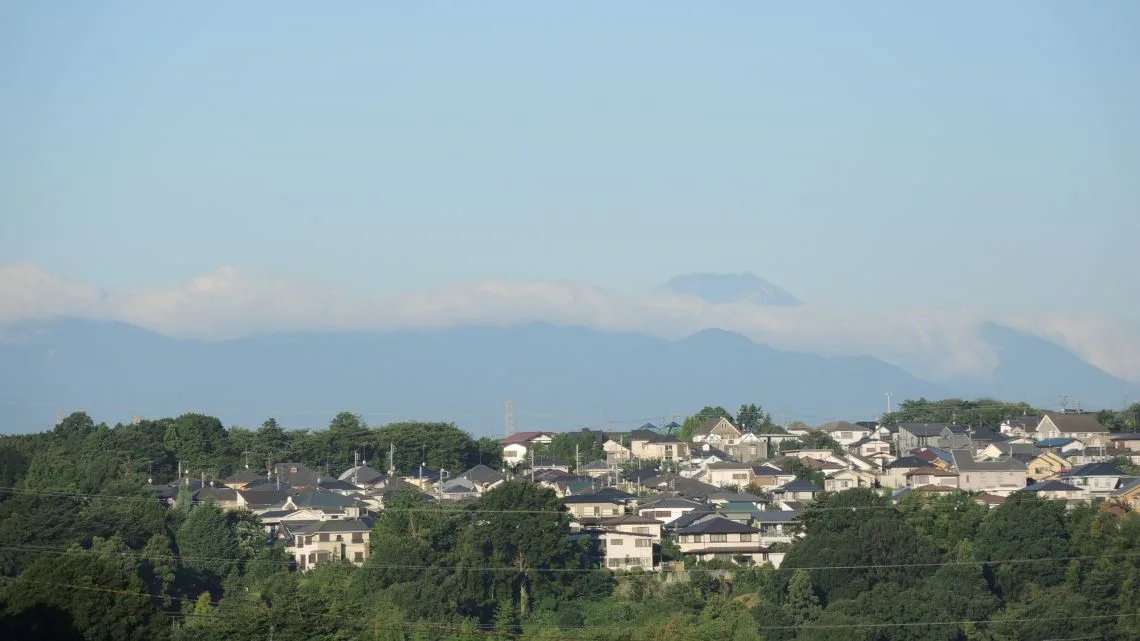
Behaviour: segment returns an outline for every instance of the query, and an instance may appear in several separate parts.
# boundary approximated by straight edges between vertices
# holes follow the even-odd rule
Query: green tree
[[[755,404],[747,404],[740,406],[736,416],[735,423],[738,428],[745,432],[764,433],[771,433],[775,425],[772,420],[770,413],[764,410],[762,406]]]
[[[815,591],[810,574],[805,569],[796,569],[792,574],[788,586],[788,595],[784,605],[785,610],[794,625],[799,626],[819,618],[822,609],[819,598]]]
[[[237,539],[228,521],[228,515],[212,502],[193,507],[177,532],[178,551],[186,567],[198,571],[209,584],[220,585],[220,581],[236,569],[239,556]]]
[[[715,407],[707,406],[694,415],[686,418],[683,423],[681,428],[677,435],[680,440],[687,442],[691,441],[692,437],[695,432],[705,421],[715,418],[725,418],[732,422],[733,416],[724,408],[719,406]]]

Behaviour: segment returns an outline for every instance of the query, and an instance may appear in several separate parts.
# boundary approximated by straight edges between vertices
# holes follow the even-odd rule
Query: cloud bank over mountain
[[[702,287],[680,293],[667,287],[636,297],[622,297],[598,287],[569,282],[475,282],[437,290],[373,298],[327,284],[221,268],[183,283],[106,290],[96,285],[51,274],[35,264],[0,266],[0,326],[40,319],[75,317],[120,321],[174,337],[216,339],[290,331],[352,331],[510,324],[538,321],[676,339],[710,327],[738,332],[775,348],[837,356],[868,354],[931,381],[984,378],[998,369],[999,356],[983,336],[983,323],[994,322],[1055,342],[1111,374],[1135,382],[1140,381],[1140,325],[1134,321],[1079,315],[1024,316],[967,309],[884,309],[869,314],[811,303],[794,305],[794,297],[757,278],[771,290],[731,292],[717,299],[718,283],[705,281]]]

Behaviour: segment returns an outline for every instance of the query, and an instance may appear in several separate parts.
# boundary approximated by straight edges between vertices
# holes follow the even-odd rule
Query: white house
[[[516,466],[525,462],[531,449],[536,445],[548,445],[553,441],[554,433],[548,432],[527,431],[514,433],[501,440],[503,462],[512,466]]]
[[[713,517],[677,531],[677,544],[683,556],[703,560],[719,559],[738,563],[742,560],[759,565],[769,561],[778,566],[782,556],[773,559],[768,549],[760,541],[760,529],[721,517]]]
[[[599,537],[605,567],[612,570],[629,570],[636,567],[646,570],[654,570],[654,546],[660,544],[662,523],[656,519],[634,515],[624,515],[603,519],[597,523],[601,530]]]
[[[743,435],[742,431],[726,418],[719,417],[706,420],[694,431],[691,439],[693,443],[709,443],[717,447],[722,447],[726,445],[734,445],[739,442]]]
[[[871,435],[873,428],[861,426],[847,421],[831,421],[820,426],[818,429],[825,432],[840,445],[845,447],[855,443]]]
[[[1108,429],[1097,421],[1095,414],[1057,413],[1049,412],[1042,417],[1037,427],[1035,436],[1039,440],[1058,438],[1072,438],[1080,440],[1089,446],[1105,445],[1109,437]]]

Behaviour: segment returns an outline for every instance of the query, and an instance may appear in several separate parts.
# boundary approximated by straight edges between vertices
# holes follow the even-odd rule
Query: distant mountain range
[[[899,368],[871,357],[826,357],[774,350],[735,333],[708,329],[678,341],[537,323],[503,327],[467,327],[444,330],[353,333],[287,333],[213,342],[173,339],[121,323],[67,319],[19,326],[8,331],[0,347],[0,432],[23,432],[50,428],[57,411],[87,410],[95,419],[111,422],[196,411],[216,415],[228,424],[255,426],[271,415],[288,427],[323,427],[338,410],[359,411],[370,424],[408,419],[451,420],[477,434],[501,434],[504,429],[504,400],[513,398],[516,430],[577,428],[587,425],[627,429],[643,423],[671,420],[710,404],[732,407],[751,402],[763,403],[776,418],[819,423],[835,418],[874,419],[885,408],[885,391],[895,399],[969,394],[1035,402],[1060,390],[1092,405],[1118,405],[1122,393],[1140,397],[1140,389],[1091,366],[1056,345],[998,326],[986,326],[985,335],[1003,359],[991,380],[957,381],[947,387],[920,380]]]
[[[764,279],[751,273],[727,274],[694,273],[675,277],[663,285],[663,290],[679,296],[698,297],[712,304],[731,303],[747,303],[764,306],[798,306],[802,302],[789,293]]]

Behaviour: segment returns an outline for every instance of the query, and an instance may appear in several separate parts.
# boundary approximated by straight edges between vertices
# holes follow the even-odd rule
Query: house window
[[[311,545],[313,542],[313,538],[312,536],[308,536],[306,537],[305,538],[305,545]]]
[[[623,545],[623,539],[611,539],[609,544],[612,546],[619,546]]]
[[[733,473],[732,475],[732,479],[735,480],[747,480],[747,473]]]
[[[635,527],[633,531],[637,534],[646,535],[650,534],[649,527]]]
[[[752,540],[752,535],[749,533],[742,533],[739,538],[740,542],[751,542]]]
[[[612,568],[620,567],[621,563],[621,559],[615,559],[608,559],[608,566]]]
[[[343,536],[339,534],[335,536],[335,539],[336,541],[341,542],[343,541]]]
[[[361,550],[354,553],[353,561],[357,563],[362,563],[364,559],[364,554]]]
[[[319,533],[319,541],[322,542],[328,542],[329,540],[329,534],[325,533],[321,533],[320,535]]]
[[[363,533],[353,533],[351,540],[352,543],[363,543]]]
[[[598,506],[593,506],[592,509],[592,514],[596,516],[600,515],[602,509]]]
[[[710,542],[716,543],[717,542],[727,542],[727,534],[710,534]]]
[[[642,548],[647,548],[652,547],[652,540],[648,539],[635,539],[635,547]]]

